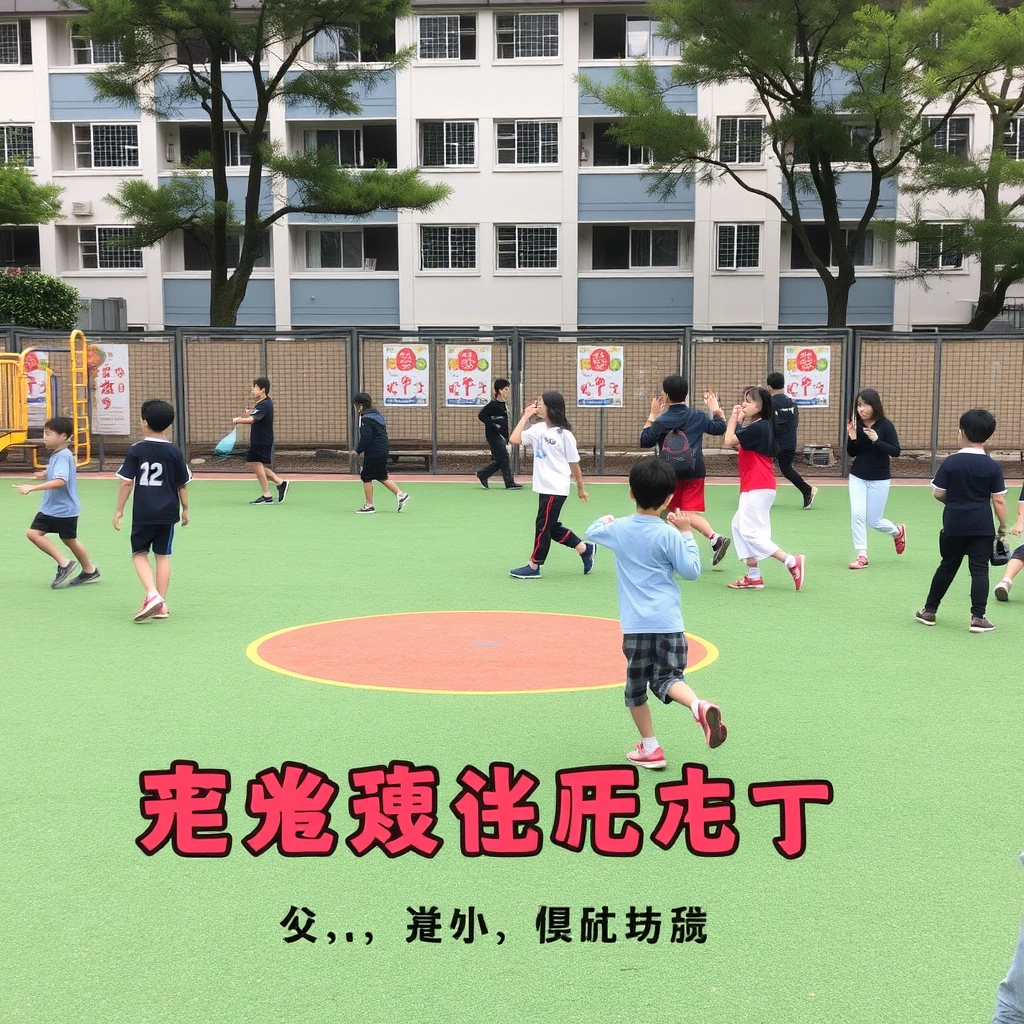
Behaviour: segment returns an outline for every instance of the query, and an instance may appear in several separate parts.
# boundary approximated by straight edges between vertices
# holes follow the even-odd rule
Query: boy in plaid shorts
[[[698,578],[701,566],[699,551],[685,512],[669,512],[667,523],[660,519],[676,488],[675,472],[667,463],[657,459],[644,459],[634,465],[629,475],[630,497],[637,505],[636,515],[620,520],[608,515],[595,522],[586,532],[588,539],[610,549],[615,555],[624,654],[627,661],[625,700],[642,740],[626,757],[633,763],[653,770],[666,767],[666,757],[654,733],[647,693],[648,687],[664,704],[684,704],[703,729],[709,748],[716,748],[726,740],[727,732],[718,705],[699,699],[684,679],[687,655],[679,592],[673,572],[690,581]]]

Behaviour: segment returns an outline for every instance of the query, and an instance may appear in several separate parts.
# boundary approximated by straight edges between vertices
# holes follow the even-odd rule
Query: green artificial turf
[[[0,485],[3,785],[0,789],[0,871],[4,924],[0,1021],[35,1022],[271,1022],[305,1019],[354,1022],[667,1021],[878,1024],[987,1022],[1015,944],[1024,900],[1021,758],[1020,640],[1024,592],[989,609],[996,633],[970,636],[966,565],[931,630],[914,621],[935,565],[940,508],[925,488],[893,488],[886,514],[908,525],[909,550],[897,559],[889,537],[870,535],[870,569],[852,573],[846,489],[824,486],[810,512],[784,484],[773,512],[773,536],[785,549],[807,554],[807,587],[798,595],[779,564],[765,566],[766,591],[735,594],[724,586],[740,573],[736,558],[712,573],[706,544],[702,579],[681,585],[686,629],[717,644],[721,656],[689,681],[723,708],[730,740],[712,753],[683,709],[653,707],[670,768],[639,778],[644,850],[630,859],[569,852],[550,843],[557,769],[618,763],[637,738],[617,690],[491,697],[394,693],[323,685],[270,672],[246,659],[248,643],[287,626],[353,616],[434,610],[524,610],[616,616],[613,559],[606,553],[586,579],[576,556],[555,547],[539,583],[520,583],[506,575],[529,555],[535,497],[474,486],[407,482],[413,500],[399,517],[382,494],[377,516],[354,516],[363,494],[358,483],[296,483],[283,506],[249,508],[253,484],[197,480],[190,486],[193,523],[176,534],[170,620],[136,625],[131,618],[141,597],[124,533],[111,530],[116,482],[82,479],[80,535],[103,574],[96,586],[52,592],[52,564],[23,538],[40,500]],[[440,773],[438,833],[446,844],[436,858],[355,856],[343,845],[329,858],[250,857],[240,843],[253,824],[244,812],[246,781],[289,759],[319,768],[341,786],[332,822],[343,838],[355,829],[347,813],[349,769],[395,760],[436,766]],[[232,772],[227,808],[234,847],[226,859],[140,853],[139,771],[165,768],[177,758]],[[544,850],[536,859],[465,858],[449,806],[461,767],[505,760],[538,776]],[[729,858],[704,858],[649,842],[659,816],[653,787],[675,777],[687,759],[735,782],[739,850]],[[748,804],[749,783],[803,778],[831,780],[835,802],[807,809],[807,853],[789,862],[772,849],[778,811]],[[588,507],[570,496],[562,521],[580,532],[599,514],[630,512],[625,485],[593,486]],[[669,944],[668,910],[679,905],[705,908],[707,943]],[[534,924],[540,905],[572,907],[573,943],[540,944]],[[580,944],[578,918],[585,905],[615,911],[616,944]],[[629,906],[660,909],[666,922],[657,945],[624,940]],[[407,906],[440,910],[442,944],[407,943]],[[320,942],[286,943],[280,922],[292,905],[314,909]],[[482,912],[491,934],[469,945],[450,937],[454,909]],[[735,486],[709,486],[709,518],[726,532],[737,499]],[[588,657],[582,632],[550,639],[567,661]],[[417,666],[394,662],[385,629],[376,640],[388,672],[413,675]],[[326,931],[374,934],[373,945],[327,943]]]

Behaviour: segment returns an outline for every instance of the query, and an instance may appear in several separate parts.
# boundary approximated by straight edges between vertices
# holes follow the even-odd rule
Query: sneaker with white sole
[[[524,566],[510,570],[509,575],[514,578],[519,579],[537,579],[541,578],[541,572],[540,568],[534,568],[527,564]]]
[[[996,630],[996,626],[984,617],[972,617],[970,621],[969,631],[972,633],[982,633]]]
[[[290,484],[290,481],[284,480],[281,484],[277,486],[278,496],[278,503],[283,503],[286,498]]]
[[[642,742],[637,744],[635,750],[627,752],[625,756],[631,763],[650,769],[664,769],[667,764],[663,749],[660,745],[652,751],[645,752]]]
[[[916,612],[915,615],[916,620],[927,626],[934,626],[936,623],[936,612],[924,608]]]
[[[755,590],[764,590],[764,585],[762,578],[753,579],[746,575],[740,579],[727,585],[729,589],[746,590],[744,589]]]
[[[809,494],[803,498],[803,509],[807,509],[811,507],[818,493],[818,489],[816,486],[812,486]]]
[[[859,570],[868,567],[869,563],[867,557],[864,555],[858,555],[854,561],[849,564],[848,568],[852,570]]]
[[[69,586],[72,581],[72,574],[78,567],[78,563],[71,559],[64,567],[58,566],[55,577],[51,584],[51,589],[60,589]]]
[[[904,524],[899,524],[897,534],[894,535],[894,541],[896,554],[900,555],[904,553],[906,549],[906,528]]]
[[[407,503],[410,496],[404,492],[400,492],[397,496],[397,512],[401,512]]]
[[[159,610],[151,616],[154,619],[165,619],[169,617],[169,611],[166,603],[161,605]]]
[[[98,581],[100,577],[100,572],[97,567],[91,572],[87,573],[83,571],[76,577],[70,581],[69,586],[80,586]]]
[[[590,574],[593,569],[596,552],[596,545],[591,543],[587,543],[585,550],[581,555],[584,575]]]
[[[164,598],[158,594],[147,596],[140,609],[134,616],[134,621],[139,622],[152,617],[158,612],[164,604]]]
[[[720,708],[712,702],[701,700],[698,704],[698,721],[704,733],[708,747],[714,749],[722,745],[727,737],[727,729],[722,721]]]
[[[796,561],[794,566],[787,568],[794,581],[796,591],[800,591],[804,585],[805,577],[805,562],[806,560],[804,555],[795,555]]]
[[[355,509],[356,514],[371,514],[375,513],[375,506],[371,503],[365,503],[363,506],[356,510]]]
[[[994,589],[994,594],[997,600],[1001,602],[1005,602],[1009,600],[1010,592],[1012,585],[1012,581],[1005,578],[998,583]]]
[[[720,535],[712,546],[713,555],[712,566],[718,565],[722,561],[732,541],[729,537]]]

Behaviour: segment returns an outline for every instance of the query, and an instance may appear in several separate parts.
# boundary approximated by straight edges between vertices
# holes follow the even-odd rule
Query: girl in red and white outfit
[[[764,588],[758,561],[768,558],[779,559],[789,571],[799,592],[804,582],[805,556],[784,553],[771,538],[770,512],[776,493],[776,484],[773,461],[777,449],[772,398],[766,388],[750,387],[745,390],[742,404],[734,406],[723,439],[724,446],[737,448],[740,485],[739,508],[732,522],[732,537],[734,548],[747,567],[744,577],[728,586],[732,589],[760,590]]]

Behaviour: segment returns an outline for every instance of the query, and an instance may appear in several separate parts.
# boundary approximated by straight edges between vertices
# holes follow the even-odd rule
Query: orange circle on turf
[[[625,667],[618,619],[528,612],[469,611],[465,612],[428,612],[343,619],[287,628],[257,639],[247,647],[247,656],[262,667],[298,678],[327,684],[407,692],[463,694],[536,693],[622,687]],[[688,633],[688,673],[704,667],[718,657],[717,647]]]

